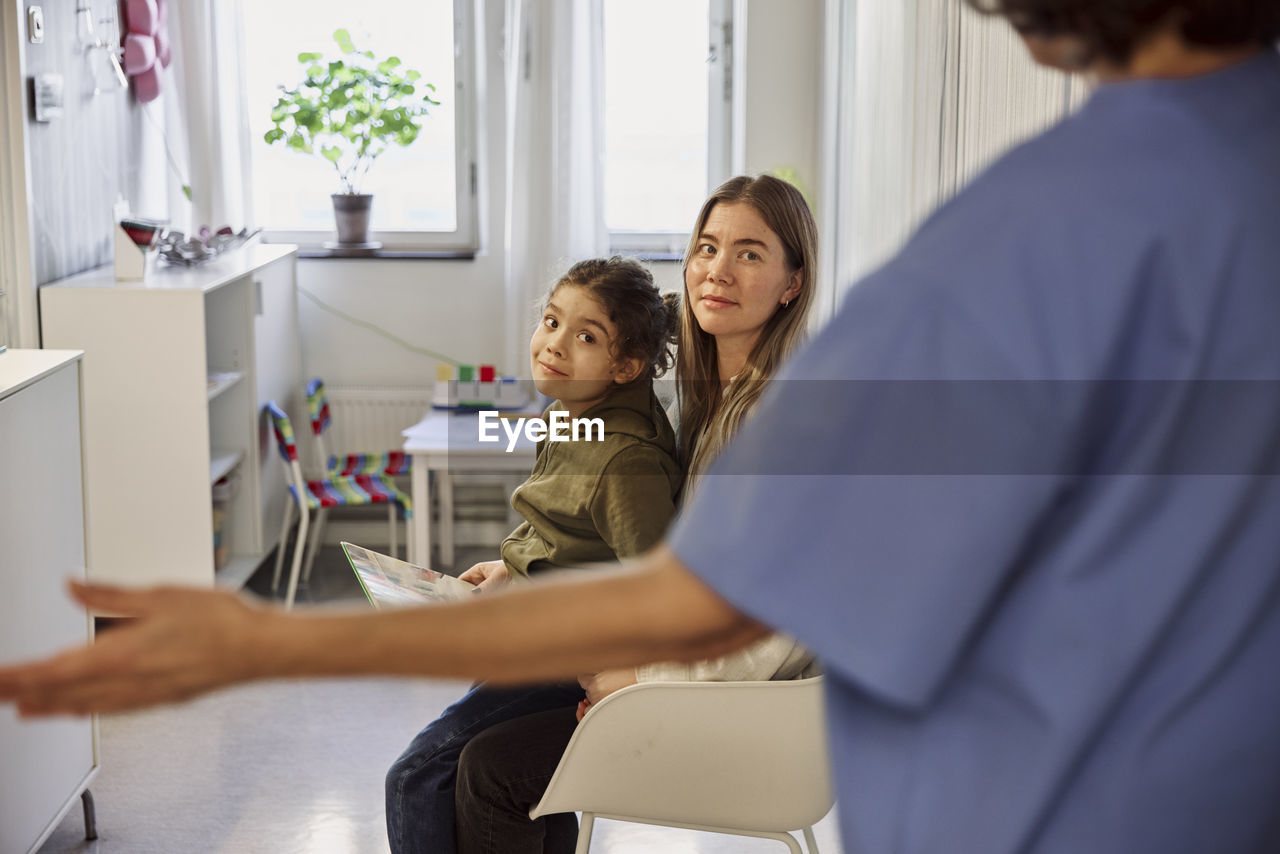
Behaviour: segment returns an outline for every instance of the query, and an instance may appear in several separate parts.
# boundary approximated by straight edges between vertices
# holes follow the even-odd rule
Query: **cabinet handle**
[[[263,295],[262,280],[254,279],[253,282],[254,286],[255,304],[255,316],[262,316],[264,312],[263,303]]]

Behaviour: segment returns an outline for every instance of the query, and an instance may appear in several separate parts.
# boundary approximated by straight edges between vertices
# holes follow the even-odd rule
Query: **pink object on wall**
[[[149,36],[154,36],[158,28],[159,16],[156,0],[127,0],[125,14],[127,29],[131,33]]]
[[[155,64],[157,56],[157,46],[156,41],[152,36],[130,33],[125,36],[124,57],[124,69],[127,75],[136,76],[149,69]]]
[[[124,40],[124,71],[133,79],[135,94],[140,102],[147,103],[159,96],[161,85],[159,70],[170,65],[171,51],[167,31],[167,10],[165,0],[125,0],[125,21],[128,32]]]
[[[136,97],[140,103],[147,103],[159,96],[160,88],[159,65],[154,65],[132,78]]]
[[[170,47],[166,29],[162,26],[157,32],[154,38],[157,59],[163,68],[167,68],[169,64],[171,57]]]

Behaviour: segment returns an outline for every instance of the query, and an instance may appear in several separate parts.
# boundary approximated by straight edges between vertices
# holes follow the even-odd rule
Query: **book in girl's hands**
[[[463,597],[477,588],[474,584],[342,541],[341,545],[366,595],[374,608],[411,606]]]

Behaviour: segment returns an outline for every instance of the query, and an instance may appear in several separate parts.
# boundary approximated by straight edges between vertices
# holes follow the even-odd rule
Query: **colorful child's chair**
[[[330,450],[325,439],[325,433],[331,425],[331,419],[325,386],[321,378],[312,378],[305,388],[310,422],[319,452],[319,457],[328,476],[348,476],[372,474],[381,474],[389,476],[406,475],[410,470],[410,457],[402,451],[388,451],[377,453],[334,454]]]
[[[301,515],[285,600],[286,609],[291,608],[294,601],[305,548],[306,562],[303,578],[308,580],[329,507],[337,506],[356,506],[382,504],[387,505],[392,555],[397,549],[397,509],[401,510],[407,521],[413,515],[410,498],[398,489],[391,478],[384,474],[364,474],[349,476],[333,476],[319,480],[305,480],[302,475],[290,419],[275,402],[271,400],[265,407],[272,421],[279,451],[284,463],[288,487],[294,501],[286,506],[279,547],[272,582],[272,593],[278,589],[283,564],[284,552],[292,522],[292,509],[295,503]],[[308,540],[309,516],[312,509],[318,512]]]

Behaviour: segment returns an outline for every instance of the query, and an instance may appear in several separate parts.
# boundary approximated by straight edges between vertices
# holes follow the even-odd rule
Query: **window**
[[[729,176],[729,114],[732,53],[731,17],[729,0],[606,0],[604,7],[605,113],[605,216],[615,251],[682,254],[696,213],[709,191]]]
[[[316,247],[333,238],[334,218],[329,194],[342,191],[335,168],[318,155],[303,155],[282,144],[268,145],[264,140],[280,85],[292,86],[303,78],[298,53],[319,52],[330,58],[339,52],[333,33],[346,28],[358,50],[371,50],[380,59],[397,56],[405,68],[421,72],[421,82],[434,84],[433,97],[442,103],[430,109],[418,137],[408,148],[390,144],[375,162],[359,188],[374,195],[369,239],[381,241],[386,249],[433,251],[473,251],[476,247],[474,41],[473,3],[462,0],[368,0],[357,5],[343,0],[274,0],[253,5],[245,23],[246,91],[253,163],[255,215],[272,239]]]

